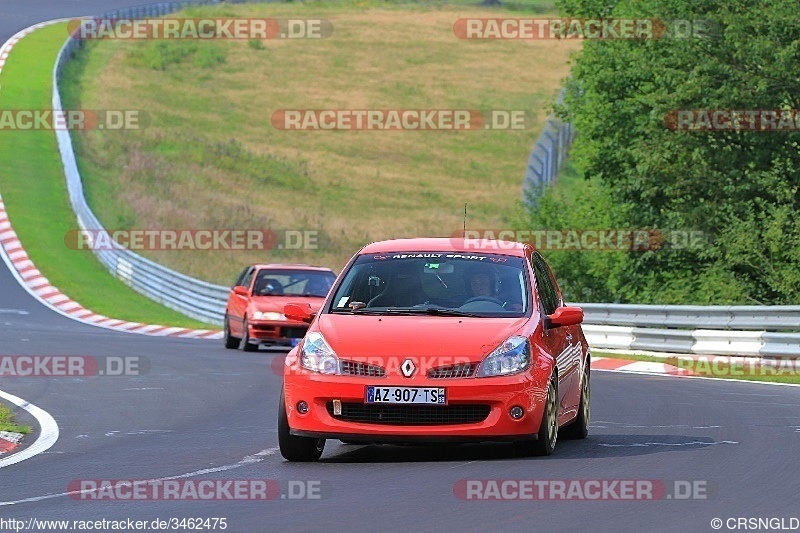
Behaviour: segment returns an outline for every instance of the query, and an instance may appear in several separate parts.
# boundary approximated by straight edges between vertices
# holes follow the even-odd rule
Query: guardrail
[[[592,348],[640,351],[667,352],[681,354],[743,356],[756,356],[765,358],[780,357],[800,357],[800,333],[780,333],[764,331],[714,330],[706,329],[689,330],[652,328],[633,328],[617,326],[592,325],[589,318],[583,327],[587,341]]]
[[[176,311],[210,324],[221,325],[229,289],[193,278],[172,270],[120,247],[111,250],[94,252],[102,264],[115,276],[138,292]],[[61,128],[56,133],[71,203],[81,229],[103,231],[103,226],[88,205],[84,196],[82,182],[77,166],[69,131]],[[171,2],[132,7],[104,13],[100,18],[117,19],[137,19],[163,16],[188,6],[217,4],[219,0],[201,0],[192,2]],[[53,110],[61,110],[62,106],[59,88],[61,72],[66,64],[77,52],[84,42],[70,36],[59,53],[53,75]]]
[[[523,200],[527,203],[535,203],[537,198],[544,195],[546,187],[556,180],[561,166],[566,159],[571,145],[576,135],[576,131],[572,125],[551,114],[546,121],[542,132],[536,142],[529,157],[524,177],[522,190]],[[563,88],[556,101],[557,104],[563,101],[564,95]]]
[[[583,303],[585,318],[584,330],[591,347],[701,354],[777,356],[800,356],[800,333],[786,333],[787,329],[800,331],[800,306],[706,306],[640,305]],[[212,324],[221,325],[229,288],[201,281],[164,267],[119,246],[113,250],[94,252],[112,274],[142,294],[186,315]],[[555,178],[575,134],[571,126],[551,116],[531,154],[525,177],[525,187],[542,188]],[[58,129],[57,136],[71,202],[81,228],[103,231],[103,227],[86,202],[69,132]],[[216,4],[216,0],[163,3],[120,10],[102,15],[108,18],[137,18],[162,16],[188,5]],[[53,74],[53,109],[62,109],[59,87],[59,76],[64,66],[73,56],[82,42],[70,37],[60,52]]]
[[[800,306],[709,306],[677,305],[651,305],[584,303],[575,305],[581,306],[589,323],[599,325],[630,326],[644,328],[698,328],[722,330],[731,330],[800,331]]]
[[[581,303],[585,316],[584,330],[590,345],[597,348],[607,348],[695,354],[702,355],[744,355],[768,357],[800,357],[800,310],[800,306],[690,306]]]

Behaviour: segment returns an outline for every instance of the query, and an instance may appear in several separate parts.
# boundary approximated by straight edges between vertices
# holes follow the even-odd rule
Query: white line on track
[[[0,460],[0,468],[6,467],[21,462],[47,450],[58,440],[59,434],[59,428],[54,418],[48,413],[42,409],[18,397],[0,390],[0,397],[24,409],[35,417],[40,427],[40,434],[36,441],[30,446],[17,453],[14,453],[8,457]]]
[[[195,477],[230,470],[244,466],[252,465],[263,461],[266,457],[274,455],[280,450],[276,447],[263,450],[253,455],[247,456],[237,463],[211,468],[203,469],[188,473],[172,476],[146,480],[143,483],[154,483]],[[61,493],[32,497],[19,500],[9,501],[0,501],[0,507],[26,503],[36,502],[68,496],[97,492],[100,488],[95,488],[78,491],[72,491]]]
[[[611,447],[637,447],[660,446],[693,446],[698,445],[706,446],[724,444],[740,444],[736,441],[729,441],[714,441],[710,442],[698,441],[682,442],[678,443],[656,442],[637,443],[617,444],[610,444],[602,443],[598,446]]]

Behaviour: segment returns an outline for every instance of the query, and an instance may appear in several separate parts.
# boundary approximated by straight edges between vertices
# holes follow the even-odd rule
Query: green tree
[[[637,1],[559,0],[563,16],[589,18],[642,18],[702,20],[707,37],[628,40],[587,40],[574,62],[563,114],[580,132],[571,154],[573,164],[588,184],[576,194],[587,194],[595,210],[609,209],[614,215],[606,218],[620,227],[703,231],[709,244],[691,249],[625,253],[624,260],[607,253],[591,259],[573,257],[559,274],[577,283],[586,276],[587,261],[595,274],[590,285],[597,300],[648,303],[748,303],[783,304],[800,302],[800,224],[795,216],[800,200],[800,132],[674,131],[665,127],[665,117],[676,110],[716,109],[800,109],[800,25],[796,20],[797,5],[783,0],[763,0],[755,10],[750,0],[673,0]],[[577,199],[554,195],[530,216],[535,227],[552,227],[569,222],[574,228],[595,225],[591,209],[575,209]],[[581,288],[570,283],[571,299],[582,295]]]

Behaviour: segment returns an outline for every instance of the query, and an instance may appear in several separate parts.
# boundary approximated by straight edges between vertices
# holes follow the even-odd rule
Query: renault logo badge
[[[416,367],[411,359],[406,359],[402,364],[400,368],[402,373],[404,377],[408,378],[412,377],[416,370]]]

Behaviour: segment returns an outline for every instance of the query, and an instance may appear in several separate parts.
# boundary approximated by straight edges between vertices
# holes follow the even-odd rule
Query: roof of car
[[[515,242],[496,240],[452,238],[410,238],[408,239],[398,239],[375,242],[364,247],[360,253],[427,252],[486,253],[524,257],[527,244]]]
[[[260,270],[263,269],[286,270],[284,269],[297,270],[314,271],[329,272],[333,272],[330,268],[315,266],[303,264],[255,264],[254,267]]]

